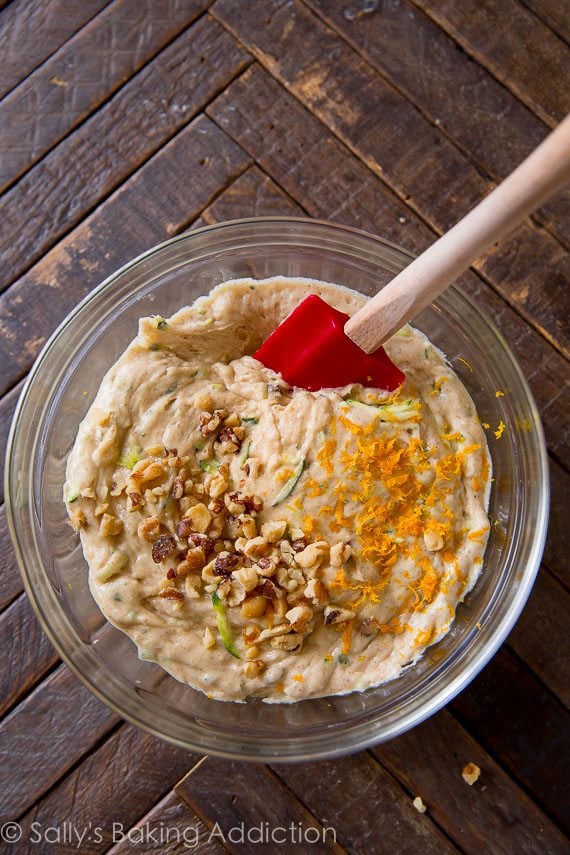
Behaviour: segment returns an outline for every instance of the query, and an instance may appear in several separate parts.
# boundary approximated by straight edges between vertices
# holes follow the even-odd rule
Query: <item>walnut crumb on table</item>
[[[476,764],[472,763],[468,763],[462,770],[462,776],[464,780],[469,786],[473,786],[479,778],[481,773],[481,769]]]
[[[422,797],[416,796],[413,801],[413,805],[416,810],[421,813],[425,813],[427,809],[426,805],[424,804],[422,799],[420,798]]]

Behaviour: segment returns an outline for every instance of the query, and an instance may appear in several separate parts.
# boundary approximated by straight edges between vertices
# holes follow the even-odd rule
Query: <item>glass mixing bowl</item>
[[[69,527],[62,497],[66,461],[79,425],[105,373],[136,334],[138,317],[153,314],[168,316],[225,280],[242,277],[299,276],[334,282],[372,295],[413,259],[410,254],[381,239],[350,228],[309,220],[270,218],[229,222],[177,237],[143,254],[103,282],[67,317],[46,344],[27,381],[14,418],[7,451],[6,490],[9,526],[28,595],[48,636],[64,660],[95,695],[123,717],[165,739],[195,751],[240,759],[294,761],[338,756],[393,737],[437,711],[473,679],[505,639],[523,608],[538,569],[546,532],[549,494],[546,454],[540,420],[530,392],[518,366],[500,334],[468,298],[452,287],[414,321],[446,354],[473,397],[482,420],[495,427],[502,419],[507,429],[499,441],[489,432],[494,478],[490,505],[491,533],[480,580],[461,606],[451,632],[396,680],[361,693],[273,705],[254,700],[242,704],[217,702],[176,681],[157,665],[140,660],[131,639],[104,621],[88,588],[87,568],[77,536]]]

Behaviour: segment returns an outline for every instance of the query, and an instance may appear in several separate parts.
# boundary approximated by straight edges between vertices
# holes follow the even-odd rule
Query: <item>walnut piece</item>
[[[155,563],[159,563],[166,557],[172,554],[176,551],[176,542],[171,534],[162,534],[154,542],[152,546],[152,558]]]

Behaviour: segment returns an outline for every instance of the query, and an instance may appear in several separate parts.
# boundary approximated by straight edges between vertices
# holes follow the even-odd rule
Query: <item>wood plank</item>
[[[217,0],[211,10],[273,75],[318,116],[360,159],[439,233],[448,229],[491,190],[492,183],[403,96],[322,23],[301,1],[268,0],[265,6],[266,14],[258,15],[254,6],[239,7],[230,0]],[[527,221],[511,236],[498,242],[489,253],[474,265],[501,295],[560,350],[570,355],[570,334],[565,320],[570,312],[570,289],[564,287],[570,268],[570,255],[549,233]],[[279,60],[274,57],[275,45],[279,45]],[[303,52],[295,48],[299,44],[304,44]]]
[[[263,853],[276,853],[293,850],[296,845],[315,853],[344,852],[332,826],[321,826],[303,804],[294,797],[277,776],[266,766],[229,761],[207,756],[176,785],[175,791],[205,823],[209,828],[221,832],[215,839],[231,852],[252,853],[259,851],[256,847],[263,842]],[[254,833],[259,828],[258,840],[248,840],[248,832]],[[240,831],[242,822],[245,840],[240,843]]]
[[[570,40],[570,12],[566,3],[555,0],[522,0],[523,4],[535,14],[568,43]]]
[[[23,591],[23,583],[16,562],[8,530],[5,505],[0,505],[0,554],[3,558],[0,562],[0,610],[4,609]]]
[[[102,205],[0,298],[0,360],[6,367],[0,382],[2,391],[26,373],[46,338],[77,302],[105,277],[137,254],[175,233],[191,222],[218,192],[250,164],[250,159],[218,128],[205,116],[200,116],[180,132]]]
[[[421,220],[389,191],[363,164],[356,160],[318,121],[257,65],[249,69],[207,108],[207,112],[226,131],[311,215],[363,228],[418,252],[433,242],[433,234]],[[547,342],[471,271],[459,280],[460,284],[502,331],[518,359],[534,394],[541,413],[549,445],[564,465],[570,464],[570,441],[565,393],[568,378],[567,363]]]
[[[570,651],[568,643],[568,617],[570,613],[570,594],[546,568],[541,568],[531,595],[520,618],[508,638],[508,644],[517,654],[568,708],[570,708]]]
[[[57,663],[59,658],[55,650],[47,638],[33,612],[27,597],[23,594],[0,616],[0,648],[3,652],[3,667],[0,673],[0,717],[4,716],[7,710],[11,708]]]
[[[542,810],[567,833],[570,827],[570,796],[567,771],[570,760],[570,716],[560,703],[521,662],[503,647],[480,674],[451,704],[451,708],[459,720],[488,753],[508,771],[512,778],[523,786]]]
[[[66,0],[50,0],[49,5],[43,0],[16,0],[0,13],[0,54],[2,58],[0,80],[0,98],[2,98],[71,37],[108,4],[110,0],[84,0],[80,3],[71,4]]]
[[[543,558],[544,563],[568,589],[570,585],[570,532],[568,524],[568,508],[570,508],[570,476],[557,462],[550,460],[551,488],[551,501],[549,531],[545,551]]]
[[[331,824],[336,831],[338,840],[350,852],[364,855],[376,851],[388,853],[449,853],[458,851],[434,824],[428,814],[421,814],[412,806],[413,797],[406,793],[393,777],[365,751],[354,755],[333,760],[292,765],[274,765],[273,769],[292,791],[324,825]],[[389,809],[381,808],[389,805]]]
[[[115,0],[41,67],[34,72],[0,103],[0,148],[3,154],[0,164],[0,191],[4,190],[68,134],[204,11],[210,0],[190,0],[186,4],[176,0],[161,0],[155,4],[141,3],[137,0]]]
[[[74,133],[65,139],[19,181],[0,201],[0,280],[3,288],[46,251],[196,115],[208,101],[252,60],[224,29],[207,17],[203,17],[130,80],[121,90]],[[29,199],[35,200],[31,213]]]
[[[80,832],[84,829],[89,830],[80,847],[82,853],[100,853],[115,843],[119,843],[130,828],[144,816],[145,820],[151,821],[153,807],[198,758],[194,755],[156,738],[126,723],[116,731],[99,747],[91,753],[25,815],[20,822],[25,840],[33,834],[32,822],[42,829],[54,824],[55,817],[60,828],[69,823]],[[77,840],[70,840],[68,845],[60,844],[52,848],[42,841],[42,852],[64,853],[77,851]],[[185,806],[184,812],[180,811],[180,819],[186,818],[188,827],[196,822]],[[163,811],[163,817],[167,827],[175,820],[176,812]],[[169,851],[161,848],[156,851]],[[151,816],[145,816],[150,810]]]
[[[208,828],[193,814],[185,803],[174,793],[170,793],[147,814],[140,823],[130,831],[130,840],[126,830],[127,838],[109,850],[109,855],[130,855],[135,851],[142,854],[153,855],[158,851],[163,855],[175,855],[194,850],[203,855],[224,855],[227,851]],[[156,848],[160,844],[160,851]]]
[[[491,852],[496,855],[518,852],[547,852],[552,854],[567,852],[568,840],[546,817],[533,802],[448,712],[444,710],[412,730],[373,749],[373,754],[413,794],[419,794],[427,807],[427,814],[467,853]],[[470,787],[460,774],[467,763],[475,763],[481,770],[480,780]]]
[[[516,0],[463,0],[459,4],[452,0],[441,0],[436,4],[423,0],[412,0],[449,32],[467,53],[490,71],[546,122],[552,125],[562,120],[570,110],[570,92],[568,72],[568,54],[566,46],[553,32]]]
[[[253,165],[228,187],[203,211],[201,215],[192,225],[192,229],[224,221],[245,217],[286,216],[304,216],[304,210],[289,197],[267,176],[258,167]]]
[[[118,717],[93,696],[65,666],[61,666],[4,719],[0,726],[0,818],[13,819],[22,814],[72,767],[75,763],[88,753],[105,734],[119,721]]]
[[[537,147],[550,130],[540,119],[480,65],[473,62],[441,28],[409,0],[386,0],[376,14],[358,16],[350,21],[345,15],[346,5],[342,0],[305,0],[306,4],[331,26],[376,69],[411,100],[438,129],[452,139],[469,158],[496,180],[504,178]],[[535,217],[567,246],[570,242],[570,191],[565,190]]]
[[[20,382],[5,395],[0,400],[0,459],[5,459],[5,455],[8,436],[15,408],[24,383]],[[4,478],[0,479],[0,502],[4,501]]]

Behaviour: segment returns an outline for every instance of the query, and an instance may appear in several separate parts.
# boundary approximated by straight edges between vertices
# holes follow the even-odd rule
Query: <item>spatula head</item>
[[[253,355],[267,367],[281,374],[289,384],[314,391],[324,388],[335,388],[357,383],[390,391],[394,390],[403,384],[406,376],[391,361],[382,347],[369,356],[345,335],[344,326],[349,316],[333,308],[316,295],[310,295],[284,320]]]

